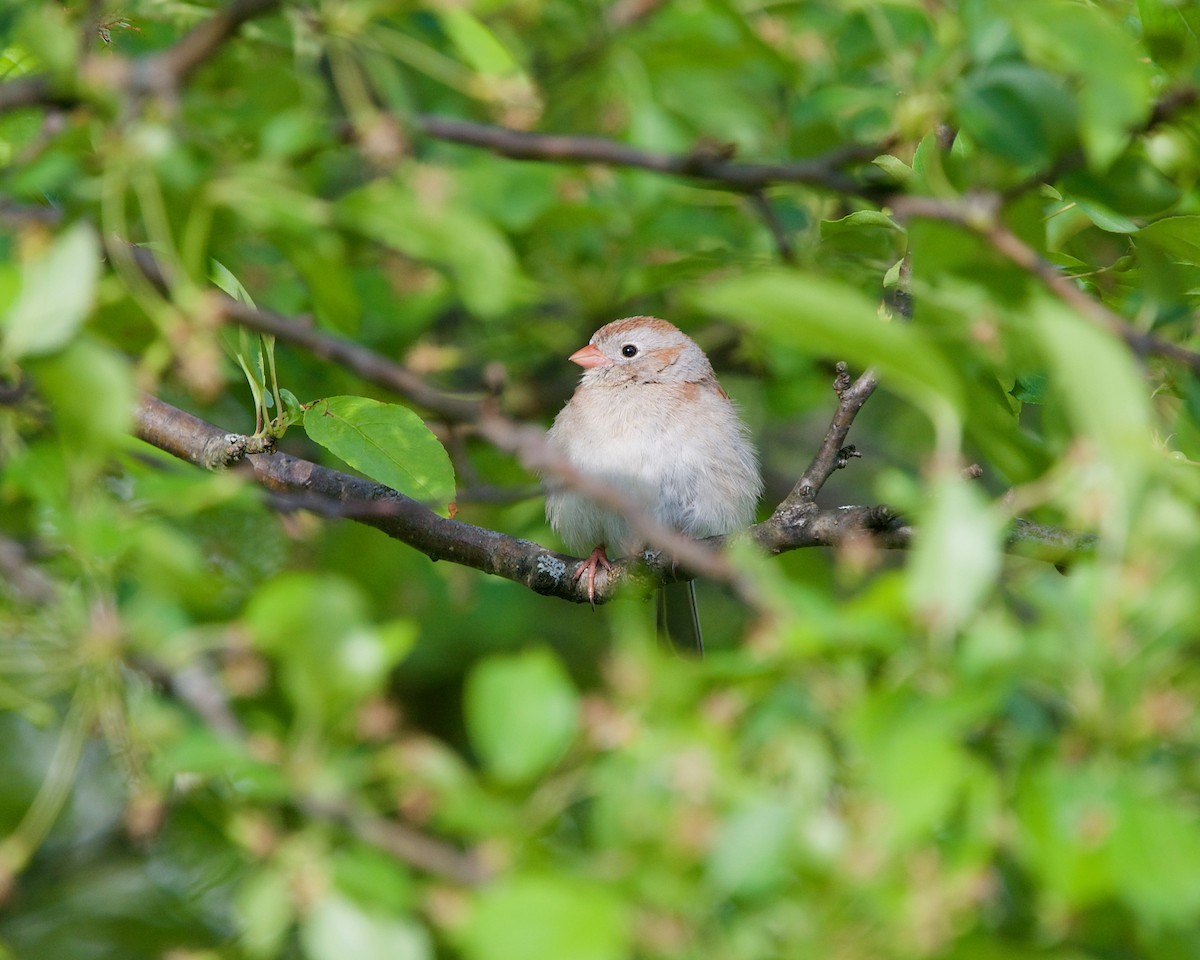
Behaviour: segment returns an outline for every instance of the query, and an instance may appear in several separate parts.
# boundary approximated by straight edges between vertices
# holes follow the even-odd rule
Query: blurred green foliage
[[[753,198],[713,183],[618,167],[520,162],[422,134],[418,116],[433,113],[546,132],[597,135],[660,153],[736,148],[738,158],[788,162],[858,145],[873,186],[947,201],[989,192],[1010,232],[1135,329],[1195,348],[1200,265],[1200,12],[1171,0],[877,0],[615,2],[488,0],[462,5],[315,0],[252,19],[172,96],[131,97],[106,67],[168,48],[216,7],[134,0],[127,4],[15,4],[0,8],[0,72],[8,84],[42,74],[73,104],[0,111],[0,865],[0,958],[616,960],[622,958],[1200,959],[1200,668],[1200,382],[1182,366],[1134,354],[1002,256],[984,234],[815,187],[778,185],[764,191],[792,264]],[[858,459],[822,492],[826,503],[890,502],[922,531],[912,554],[886,557],[865,544],[767,559],[738,555],[760,580],[771,615],[754,617],[714,586],[701,591],[712,652],[697,663],[655,649],[649,605],[632,596],[592,613],[423,555],[353,522],[273,514],[239,473],[203,474],[130,438],[132,402],[146,388],[230,430],[251,432],[271,390],[262,357],[248,360],[249,392],[205,299],[215,277],[222,288],[399,358],[443,388],[474,392],[499,381],[510,412],[546,424],[572,389],[566,356],[606,320],[639,312],[667,316],[699,340],[752,425],[768,475],[764,517],[801,473],[829,422],[831,360],[878,368],[884,385],[855,424]],[[377,388],[282,341],[273,348],[279,385],[302,400],[379,410],[397,442],[382,451],[343,425],[312,438],[369,475],[393,469],[468,522],[553,544],[528,473],[466,431],[425,427]],[[1012,515],[1099,534],[1096,550],[1059,569],[1001,549]],[[174,277],[167,295],[100,246],[114,236],[150,248]],[[880,297],[903,286],[916,303],[911,323],[880,316]],[[281,442],[291,453],[346,468],[296,427]],[[970,460],[985,467],[982,482],[959,478]]]

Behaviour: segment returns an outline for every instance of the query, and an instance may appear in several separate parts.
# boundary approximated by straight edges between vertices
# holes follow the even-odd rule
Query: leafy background
[[[1171,0],[965,0],[961,3],[493,0],[457,5],[325,0],[261,11],[178,84],[138,89],[120,67],[167,49],[216,10],[198,3],[8,5],[0,13],[0,317],[0,738],[0,952],[15,958],[616,958],[625,957],[1200,958],[1196,636],[1200,636],[1200,389],[1187,361],[1129,349],[1135,334],[1195,346],[1200,230],[1197,9]],[[784,497],[816,449],[834,405],[831,361],[878,368],[883,385],[854,425],[858,459],[822,492],[826,503],[888,502],[921,531],[911,553],[881,553],[867,541],[767,559],[740,553],[768,601],[749,611],[712,583],[702,589],[710,655],[696,663],[655,649],[649,605],[632,595],[593,612],[418,553],[360,524],[271,509],[240,472],[202,473],[132,438],[134,398],[147,390],[233,432],[255,430],[254,403],[232,353],[246,348],[211,306],[214,286],[397,359],[442,388],[478,396],[489,383],[511,415],[546,425],[573,387],[567,355],[610,318],[644,312],[670,317],[704,346],[757,436],[768,481],[762,517]],[[759,192],[619,165],[522,162],[429,133],[432,115],[622,143],[664,155],[794,162],[853,147],[853,185],[774,182]],[[553,545],[531,476],[509,452],[430,417],[455,466],[459,519]],[[301,401],[398,398],[283,340],[274,349],[280,383]],[[1004,553],[1004,525],[1016,515],[1098,535],[1096,548],[1060,566]],[[165,294],[110,248],[111,237],[141,245],[174,270]],[[281,442],[290,453],[346,468],[295,425]],[[902,294],[915,303],[911,323],[880,316],[879,301]]]

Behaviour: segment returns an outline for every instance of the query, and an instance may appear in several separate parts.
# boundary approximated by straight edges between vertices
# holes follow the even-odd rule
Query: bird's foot
[[[588,577],[587,592],[589,603],[594,611],[595,603],[595,582],[597,567],[603,567],[605,571],[611,571],[612,566],[606,555],[605,544],[601,543],[595,547],[586,559],[580,562],[573,576],[573,580],[578,580],[586,573]]]

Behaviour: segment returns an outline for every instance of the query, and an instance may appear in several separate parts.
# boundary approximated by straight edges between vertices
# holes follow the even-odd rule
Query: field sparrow
[[[585,369],[579,385],[548,433],[550,448],[577,469],[626,493],[659,523],[695,538],[728,533],[750,525],[762,487],[757,458],[745,427],[699,346],[670,323],[643,315],[614,321],[595,332],[588,344],[568,358]],[[590,597],[598,566],[609,567],[605,547],[622,556],[638,552],[646,546],[621,514],[574,491],[548,484],[545,515],[553,528],[573,551],[596,547],[574,576],[588,575]],[[692,582],[668,584],[658,596],[658,628],[680,647],[703,650]]]

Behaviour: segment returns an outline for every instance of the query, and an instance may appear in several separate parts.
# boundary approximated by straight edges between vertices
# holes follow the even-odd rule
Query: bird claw
[[[594,611],[595,605],[595,582],[597,567],[603,567],[606,572],[611,571],[612,566],[606,555],[605,544],[598,544],[586,559],[580,562],[573,576],[574,580],[578,581],[586,571],[588,575],[587,594],[589,603]]]

